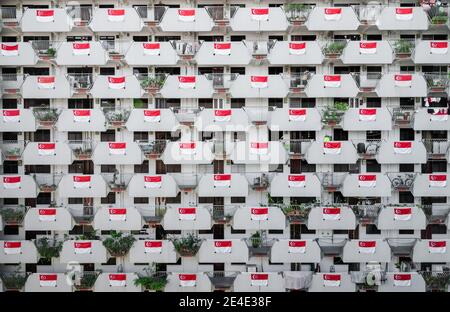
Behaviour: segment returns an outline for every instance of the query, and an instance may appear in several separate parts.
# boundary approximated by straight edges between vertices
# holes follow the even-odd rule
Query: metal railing
[[[307,87],[308,81],[311,77],[311,73],[307,72],[303,72],[305,73],[292,73],[288,75],[283,75],[283,78],[288,81],[289,88],[294,89],[298,88],[303,89]]]
[[[213,20],[214,21],[224,21],[229,19],[229,17],[227,9],[223,6],[206,6],[205,8],[208,13]]]
[[[25,215],[28,209],[29,208],[23,205],[6,205],[1,207],[0,208],[0,215],[2,219],[4,225],[21,225],[23,221]]]
[[[170,7],[166,6],[158,5],[153,7],[149,6],[146,6],[140,5],[135,7],[135,9],[140,17],[145,21],[151,21],[160,22],[165,14],[167,10]]]
[[[23,76],[15,73],[7,74],[3,74],[5,73],[1,74],[0,75],[0,81],[5,82],[14,82],[18,81],[18,78],[21,77],[23,81]]]
[[[427,223],[430,224],[444,224],[446,221],[448,217],[450,210],[450,205],[446,204],[433,204],[429,205],[422,205],[421,208],[423,212],[424,212],[427,219]]]
[[[391,172],[386,173],[386,174],[391,182],[392,187],[396,190],[408,190],[412,188],[414,184],[415,176],[416,178],[416,173],[412,173],[392,172]]]
[[[360,204],[358,205],[352,205],[350,206],[359,222],[364,223],[371,223],[375,222],[378,217],[380,209],[382,208],[382,204]]]
[[[252,256],[265,256],[269,254],[272,247],[276,240],[274,239],[264,237],[264,235],[261,235],[261,237],[255,237],[253,236],[245,239],[245,241],[248,247],[249,251]]]
[[[146,157],[157,156],[161,155],[164,151],[168,142],[165,140],[154,140],[148,141],[142,140],[138,140],[137,142],[141,149],[143,153]]]
[[[382,73],[351,73],[351,74],[360,90],[363,91],[370,91],[375,88],[382,77]]]
[[[411,255],[414,246],[417,240],[416,238],[386,238],[386,240],[392,251],[394,255],[399,256],[407,256]]]
[[[81,205],[67,205],[67,208],[71,214],[77,224],[91,224],[94,218],[95,213],[96,209],[93,206],[80,204]]]
[[[449,23],[448,7],[446,6],[436,5],[436,4],[432,6],[426,11],[429,19],[430,24],[435,26],[440,25],[445,25]]]
[[[212,272],[205,272],[208,277],[215,288],[226,289],[232,287],[235,279],[240,272],[226,271],[214,271]]]
[[[274,46],[277,40],[259,41],[253,41],[245,40],[244,43],[251,54],[255,57],[265,56],[269,54],[271,50]]]
[[[390,43],[392,47],[394,52],[398,58],[401,58],[410,57],[411,55],[414,51],[416,43],[414,39],[401,39],[397,40],[391,40]]]
[[[129,174],[125,173],[121,173],[115,172],[113,173],[101,173],[101,175],[108,185],[111,190],[111,191],[116,192],[124,191],[127,187],[130,181],[134,174],[132,173]]]
[[[173,107],[169,109],[171,109],[175,115],[175,116],[180,123],[194,123],[197,119],[198,114],[199,114],[202,109],[200,108],[173,108]]]
[[[374,4],[371,4],[367,5],[352,5],[352,7],[357,15],[361,23],[368,25],[374,25],[381,14],[381,12],[384,7],[383,5]]]
[[[336,40],[331,40],[323,42],[321,42],[322,50],[324,54],[327,58],[336,58],[340,56],[343,52],[347,44],[348,40],[342,39],[343,40],[340,39]]]
[[[374,158],[378,153],[380,147],[382,143],[382,140],[352,140],[352,142],[356,149],[359,156],[364,158],[366,159],[370,158]]]
[[[32,40],[28,42],[30,42],[33,48],[38,54],[42,55],[55,56],[57,50],[53,47],[56,46],[56,42],[51,41],[47,40]]]
[[[242,205],[213,205],[211,212],[212,217],[215,222],[223,223],[227,223],[231,221],[236,210],[244,206]]]
[[[286,150],[289,154],[291,156],[304,156],[311,145],[313,141],[314,140],[303,139],[305,140],[299,139],[294,139],[290,140],[285,140],[283,141],[283,145]]]
[[[395,125],[399,126],[412,124],[413,120],[415,111],[414,108],[404,108],[396,107],[392,109],[392,119]]]
[[[247,113],[249,120],[253,123],[257,124],[266,123],[268,120],[269,114],[269,110],[270,108],[265,106],[262,106],[258,107],[245,107],[241,108]]]
[[[16,20],[17,18],[17,12],[18,12],[16,7],[1,7],[0,9],[1,15],[1,19],[3,20],[7,19],[11,19]]]
[[[447,73],[423,73],[423,75],[426,80],[428,87],[430,91],[441,91],[441,92],[448,88],[449,84],[449,77]]]
[[[71,140],[67,142],[67,143],[72,150],[74,154],[77,159],[90,159],[92,156],[96,143],[92,140],[83,140],[79,141],[75,140]]]
[[[126,122],[127,121],[130,114],[130,110],[121,108],[104,108],[103,111],[106,119],[111,126],[123,126]]]
[[[72,18],[76,25],[78,25],[81,23],[87,23],[91,20],[92,16],[92,11],[93,11],[92,7],[71,6],[69,4],[66,8],[67,14]]]
[[[289,22],[306,22],[310,14],[314,7],[314,6],[306,4],[290,3],[286,4],[284,4],[283,7],[284,11]]]
[[[340,173],[332,172],[325,172],[321,173],[317,173],[317,177],[318,176],[321,183],[324,188],[338,188],[342,185],[344,180],[348,173],[344,173],[344,172]]]
[[[17,160],[21,158],[23,152],[28,141],[18,140],[5,140],[0,142],[0,149],[5,159],[10,160]]]
[[[151,89],[159,90],[163,87],[168,74],[162,73],[137,73],[139,74],[135,74],[135,75],[140,83],[141,87],[146,90]]]
[[[205,74],[206,79],[212,81],[214,90],[215,89],[229,89],[234,81],[238,76],[238,74],[229,74],[215,73],[211,73],[209,74]]]
[[[170,174],[175,180],[177,184],[180,189],[194,189],[197,187],[200,177],[195,173],[170,173]]]
[[[51,192],[56,190],[59,183],[63,176],[63,174],[56,173],[44,174],[39,173],[37,174],[32,174],[42,193],[43,192]]]
[[[446,139],[423,139],[422,141],[427,151],[428,157],[433,158],[445,158],[449,150],[450,144],[448,140]]]
[[[29,273],[19,272],[0,272],[0,279],[2,280],[2,284],[5,289],[10,290],[22,290],[22,289],[25,285],[27,279],[29,275]]]
[[[246,177],[250,186],[253,190],[262,190],[266,189],[270,186],[270,182],[272,177],[272,175],[268,173],[246,173]]]
[[[172,46],[179,56],[186,57],[193,57],[197,53],[201,46],[201,42],[188,42],[175,40],[171,40],[170,42]]]
[[[440,271],[419,271],[418,273],[422,276],[425,281],[426,287],[426,291],[429,292],[448,292],[448,288],[450,281],[450,271],[447,267],[446,270]]]
[[[71,88],[76,89],[89,89],[92,87],[93,83],[93,74],[75,73],[69,73],[71,74],[67,74],[67,77],[71,86]]]
[[[35,117],[38,122],[48,124],[53,124],[57,122],[59,115],[60,111],[59,113],[58,109],[45,107],[33,107],[32,110]]]

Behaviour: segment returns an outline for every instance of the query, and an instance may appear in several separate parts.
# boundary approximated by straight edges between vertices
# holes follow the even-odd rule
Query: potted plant
[[[46,127],[53,126],[55,122],[56,122],[58,118],[58,114],[56,109],[46,108],[44,109],[38,109],[34,110],[36,119],[39,121],[40,125]]]
[[[333,106],[328,106],[325,110],[322,118],[322,122],[325,124],[331,125],[331,126],[335,125],[340,122],[342,117],[348,109],[349,108],[348,103],[344,102],[335,102]]]
[[[187,234],[189,235],[183,237],[177,238],[171,238],[170,240],[173,244],[175,248],[175,249],[181,256],[186,257],[191,257],[195,256],[199,249],[202,241],[201,239],[191,233]]]
[[[304,22],[307,20],[308,14],[311,8],[311,6],[306,4],[298,3],[288,3],[283,6],[284,9],[287,17],[290,22]]]
[[[74,286],[76,290],[81,291],[88,291],[92,290],[93,287],[100,273],[101,272],[93,271],[88,271],[77,274],[77,273],[73,275]]]
[[[41,258],[47,261],[47,262],[51,261],[52,258],[58,258],[62,249],[63,243],[62,241],[51,240],[50,241],[48,237],[42,237],[35,241],[35,243],[36,247]]]
[[[425,281],[426,287],[428,291],[433,292],[446,292],[449,284],[450,282],[450,276],[448,270],[447,272],[443,271],[445,272],[422,272],[422,275]]]
[[[78,147],[74,149],[74,153],[75,155],[78,159],[90,159],[92,155],[92,149],[90,148],[86,148]]]
[[[123,234],[120,232],[112,231],[110,237],[106,238],[103,242],[103,244],[110,254],[115,257],[123,257],[128,253],[136,239],[133,235],[129,234]]]
[[[10,291],[21,291],[24,286],[26,282],[28,275],[27,273],[16,271],[12,271],[14,272],[1,272],[0,275],[4,288]]]
[[[4,208],[0,209],[0,214],[2,217],[4,223],[8,225],[21,225],[25,214],[25,210],[24,206],[20,206],[17,208]]]
[[[138,274],[138,278],[134,280],[134,285],[143,287],[145,290],[150,291],[161,292],[164,290],[167,283],[167,274],[164,272],[155,272],[155,270],[154,269],[146,268],[145,270],[144,268],[145,274]]]
[[[401,58],[403,58],[411,56],[412,50],[414,45],[412,41],[411,40],[401,39],[397,41],[396,41],[394,45],[394,49],[397,56]]]
[[[333,41],[326,44],[324,49],[324,53],[327,58],[335,58],[339,57],[342,53],[346,45],[346,41]]]
[[[261,233],[262,232],[258,231],[253,234],[252,234],[250,238],[251,242],[252,248],[257,248],[261,247],[262,243],[262,240]]]
[[[16,160],[20,158],[21,154],[21,149],[18,147],[11,147],[13,148],[8,148],[5,152],[5,158],[9,160]]]

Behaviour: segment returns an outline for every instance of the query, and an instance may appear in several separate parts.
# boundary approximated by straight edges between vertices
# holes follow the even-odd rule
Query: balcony
[[[416,45],[412,58],[415,64],[449,64],[450,62],[448,47],[449,41],[432,41],[420,40]]]
[[[426,163],[427,159],[427,152],[424,144],[420,141],[382,141],[380,146],[379,151],[376,157],[378,163],[383,164],[415,164]]]
[[[28,276],[24,288],[24,292],[72,292],[72,285],[69,283],[67,283],[67,275],[64,273],[33,273]]]
[[[126,109],[120,108],[106,108],[108,109],[104,109],[104,113],[107,123],[108,128],[112,128],[116,129],[125,128],[127,120],[128,120],[130,113],[130,111]]]
[[[36,65],[38,61],[38,57],[35,51],[32,46],[31,42],[17,42],[15,43],[4,43],[0,44],[0,66],[25,66]]]
[[[415,110],[410,108],[406,108],[394,107],[392,110],[392,121],[394,125],[395,126],[401,128],[411,128],[413,123],[414,118]]]
[[[387,238],[386,240],[388,243],[391,249],[393,256],[406,257],[411,257],[413,248],[417,240],[416,238]]]
[[[141,87],[141,85],[136,76],[132,75],[126,76],[102,76],[100,75],[96,77],[92,87],[90,93],[92,97],[107,98],[111,99],[116,98],[140,98],[144,95],[144,91]]]
[[[67,143],[71,149],[73,154],[74,159],[79,160],[88,160],[92,159],[92,157],[93,151],[96,145],[96,143],[90,140],[87,140],[83,141],[67,141]]]
[[[143,156],[141,148],[137,142],[98,142],[93,152],[93,156],[92,156],[94,164],[99,165],[108,164],[125,165],[142,164],[143,160]]]
[[[426,97],[428,93],[427,92],[427,84],[425,78],[420,74],[395,74],[389,73],[383,75],[380,80],[375,89],[378,97],[392,98],[407,97]]]
[[[231,87],[238,76],[238,74],[226,74],[215,73],[211,74],[207,74],[205,75],[207,79],[212,81],[213,85],[214,93],[216,94],[220,94],[224,95],[229,93],[230,87]]]
[[[370,174],[348,174],[344,179],[342,187],[341,192],[344,197],[391,197],[391,182],[387,176],[383,174]]]
[[[35,181],[32,176],[28,175],[1,175],[0,177],[2,184],[0,187],[0,198],[37,198],[37,185]]]
[[[59,184],[58,192],[60,197],[64,198],[71,197],[107,197],[107,185],[103,177],[99,174],[90,175],[74,174],[65,174],[62,178]]]
[[[102,110],[98,108],[92,109],[64,109],[60,114],[57,121],[56,126],[58,131],[65,132],[75,131],[92,132],[102,132],[106,131],[106,121],[105,116]]]
[[[241,66],[249,64],[251,60],[251,56],[249,51],[247,47],[244,42],[202,42],[200,48],[196,54],[195,59],[198,65],[201,66],[220,65],[235,66],[241,65]]]
[[[130,262],[133,263],[177,263],[178,257],[172,242],[169,240],[162,240],[140,239],[135,242],[129,252]]]
[[[95,214],[92,225],[95,230],[108,231],[137,231],[141,230],[144,224],[144,221],[139,211],[134,207],[121,208],[109,207],[104,206],[99,208]]]
[[[150,74],[146,73],[148,74],[137,74],[136,76],[140,83],[142,88],[146,94],[150,95],[151,96],[155,96],[159,94],[161,89],[165,82],[167,75],[168,74]]]
[[[285,13],[281,7],[269,7],[247,8],[235,7],[230,20],[230,26],[232,31],[242,32],[255,31],[279,31],[283,32],[287,30],[289,25]]]
[[[32,241],[26,240],[16,240],[14,241],[10,240],[0,240],[0,264],[12,264],[16,263],[19,264],[37,263],[39,259],[37,249],[35,245]]]
[[[168,142],[166,148],[163,153],[161,157],[165,164],[209,164],[213,162],[214,156],[211,149],[212,147],[209,142],[194,141],[196,142]]]
[[[370,240],[349,240],[344,247],[343,252],[343,261],[346,263],[377,262],[387,263],[391,261],[391,250],[388,243],[383,240],[372,239]]]
[[[348,41],[342,53],[341,57],[343,64],[392,64],[394,60],[394,53],[391,44],[387,41]]]
[[[355,147],[352,142],[348,141],[335,141],[323,142],[315,141],[311,143],[311,144],[306,153],[306,159],[309,164],[354,164],[357,162],[358,158],[357,152]]]
[[[289,157],[289,159],[304,159],[305,157],[306,152],[313,141],[311,140],[299,140],[293,139],[295,140],[285,140],[284,139],[283,144],[288,153]]]
[[[239,98],[279,98],[286,97],[289,91],[288,86],[284,78],[280,75],[253,76],[247,75],[240,75],[235,79],[230,88],[230,93],[232,97]]]
[[[182,273],[169,273],[167,280],[168,282],[166,286],[164,291],[167,292],[212,292],[212,284],[210,279],[206,273],[190,273],[184,272]]]
[[[426,224],[448,224],[449,219],[448,218],[450,208],[448,205],[444,204],[433,204],[431,205],[423,205],[421,208],[426,217]]]
[[[388,177],[391,182],[392,188],[396,191],[411,191],[417,174],[415,173],[410,173],[392,172],[388,172],[387,175]]]
[[[211,132],[226,132],[243,131],[247,131],[249,127],[249,117],[244,109],[202,109],[199,114],[195,121],[194,126],[196,128],[200,131]]]
[[[45,107],[33,107],[32,110],[34,116],[36,121],[37,121],[38,128],[43,129],[53,129],[59,117],[60,111],[59,113],[58,109]]]
[[[26,207],[22,205],[3,205],[0,209],[0,231],[3,231],[4,226],[23,226],[24,217],[29,207]]]
[[[2,109],[1,112],[2,118],[0,118],[0,132],[36,132],[36,122],[35,117],[31,109]]]
[[[85,41],[81,42],[61,42],[57,50],[55,61],[57,65],[64,66],[101,66],[106,64],[109,60],[109,56],[107,52],[104,48],[101,42],[97,41]]]
[[[419,273],[415,272],[387,272],[385,281],[378,287],[378,292],[422,292],[422,293],[426,291],[426,285],[423,277]]]
[[[359,224],[365,225],[372,224],[376,224],[379,214],[380,209],[382,208],[382,204],[374,204],[369,201],[368,202],[363,204],[353,205],[351,207]]]
[[[422,262],[429,263],[446,263],[450,261],[450,251],[447,246],[450,244],[450,240],[442,239],[436,239],[432,240],[426,239],[422,239],[417,241],[414,247],[413,252],[412,261],[418,263]]]
[[[0,90],[3,94],[8,95],[12,95],[17,96],[21,94],[21,87],[24,81],[24,76],[15,74],[1,74],[0,77]]]
[[[348,108],[343,116],[341,124],[344,131],[388,131],[392,130],[392,116],[390,112],[387,108]]]
[[[411,207],[405,206],[386,206],[382,208],[379,212],[377,224],[377,228],[381,230],[424,230],[426,227],[426,217],[424,211],[414,205],[409,206]]]
[[[212,218],[209,210],[207,206],[203,205],[198,207],[184,207],[180,205],[169,205],[167,210],[161,223],[165,230],[207,230],[211,229],[212,225]]]
[[[73,22],[67,13],[65,9],[61,8],[53,8],[51,9],[26,9],[24,12],[20,22],[21,30],[24,32],[38,32],[43,33],[66,32],[70,32],[73,26]]]
[[[75,223],[70,212],[66,208],[62,207],[56,208],[32,208],[28,209],[24,218],[24,229],[27,231],[70,231],[74,227]]]
[[[9,141],[5,140],[0,143],[0,147],[1,155],[3,160],[13,161],[17,161],[22,160],[22,158],[23,152],[27,143],[26,141]]]
[[[260,142],[238,141],[227,145],[227,154],[231,155],[230,158],[235,164],[282,164],[286,163],[287,159],[287,152],[281,142],[277,141]]]
[[[176,183],[174,178],[170,174],[162,175],[134,174],[129,183],[128,192],[129,196],[134,197],[176,197],[179,191]]]
[[[449,86],[449,78],[447,74],[435,73],[425,73],[424,76],[426,80],[428,88],[428,94],[430,95],[441,96],[439,95],[445,96],[447,95]]]
[[[443,160],[450,159],[449,157],[448,159],[449,147],[449,142],[445,139],[423,139],[423,142],[426,148],[427,152],[427,156],[428,160]]]
[[[289,30],[303,27],[308,19],[310,13],[314,7],[314,6],[306,4],[303,4],[289,3],[285,5],[283,5],[283,9],[290,24],[290,26]]]
[[[309,31],[353,31],[357,30],[360,25],[360,23],[356,14],[356,13],[352,7],[327,7],[317,6],[311,11],[305,24]]]
[[[72,151],[67,143],[57,142],[51,143],[53,142],[29,142],[25,147],[22,157],[25,165],[69,165],[73,162]]]
[[[116,172],[114,173],[101,173],[101,175],[106,182],[111,192],[117,192],[115,193],[125,192],[131,179],[133,175],[132,173],[128,173],[122,174]]]
[[[350,74],[334,75],[330,75],[314,74],[309,80],[305,90],[307,97],[324,98],[328,98],[339,97],[343,98],[348,97],[356,97],[359,92],[359,89],[354,79]]]
[[[356,284],[352,280],[350,274],[346,273],[315,273],[313,276],[310,288],[309,287],[308,292],[356,292]]]
[[[198,258],[200,263],[247,263],[249,259],[249,253],[248,248],[246,244],[243,240],[239,239],[223,240],[218,240],[208,239],[203,241],[199,250],[198,254]]]
[[[323,189],[324,190],[328,192],[336,192],[340,190],[342,186],[343,182],[345,178],[348,173],[342,172],[325,172],[321,173],[316,173],[318,177],[321,182]]]
[[[320,181],[316,175],[312,173],[295,174],[277,173],[273,178],[270,185],[270,192],[271,196],[278,197],[321,197],[321,186]]]
[[[258,231],[250,237],[245,239],[245,241],[248,247],[250,257],[269,257],[271,252],[272,247],[276,240],[276,239],[269,238],[265,237],[265,232],[261,233],[262,232]]]
[[[324,57],[322,50],[320,46],[316,41],[298,42],[280,41],[276,41],[272,47],[268,56],[268,60],[271,65],[319,65],[323,63]]]
[[[414,48],[415,50],[416,43],[414,40],[406,39],[397,39],[399,40],[394,40],[390,42],[395,55],[395,59],[399,61],[412,61],[411,57],[414,53]]]
[[[96,280],[93,288],[95,292],[141,292],[141,285],[135,285],[134,282],[138,277],[136,273],[100,273]]]
[[[205,197],[231,197],[248,196],[248,184],[247,180],[245,176],[240,174],[203,174],[200,179],[198,186],[198,196]]]
[[[179,128],[179,123],[172,109],[132,109],[130,115],[126,123],[126,126],[129,131],[175,131]]]
[[[233,291],[236,292],[285,292],[284,279],[283,275],[279,272],[243,272],[238,274],[234,282]]]
[[[400,31],[404,30],[413,31],[427,30],[429,26],[428,21],[428,17],[423,8],[421,7],[394,7],[388,6],[383,8],[380,15],[377,20],[376,24],[379,30],[384,31]]]
[[[280,239],[275,242],[272,247],[270,257],[270,261],[273,263],[317,263],[321,262],[321,251],[319,246],[315,240],[294,240]]]
[[[18,11],[16,7],[1,7],[0,10],[1,15],[2,19],[2,23],[0,23],[0,29],[1,31],[2,27],[7,28],[16,29],[18,28],[21,15],[20,11]]]
[[[85,263],[106,263],[107,259],[107,251],[100,240],[68,240],[63,243],[63,246],[60,255],[60,259],[61,263],[68,263],[74,261],[82,264]]]
[[[171,75],[167,77],[167,78],[163,86],[160,91],[162,98],[211,98],[214,92],[213,83],[210,79],[209,81],[206,76],[198,75],[200,76],[181,76]]]
[[[434,174],[417,174],[415,177],[412,192],[414,196],[421,197],[447,197],[450,193],[450,183],[448,183],[448,175],[445,173],[438,173]]]
[[[323,207],[316,207],[311,209],[309,213],[307,224],[308,229],[315,230],[354,230],[356,227],[356,218],[354,213],[352,209],[346,206],[331,206],[329,207],[325,206]]]
[[[49,98],[54,99],[71,98],[73,94],[73,91],[70,84],[68,79],[63,75],[59,75],[55,76],[26,76],[25,80],[22,86],[22,94],[23,98],[43,99],[47,99]]]
[[[61,173],[54,173],[50,174],[31,174],[34,178],[38,187],[39,191],[43,193],[50,193],[56,191],[59,183],[62,178],[63,174]]]
[[[286,222],[286,218],[282,210],[278,207],[250,207],[241,207],[237,208],[233,215],[233,219],[232,223],[233,229],[244,230],[268,230],[270,229],[285,230],[287,226]]]
[[[317,108],[276,108],[269,112],[268,128],[272,131],[319,131],[322,129],[321,120],[321,116]]]
[[[172,44],[169,42],[132,42],[130,47],[127,51],[125,55],[125,60],[128,65],[133,66],[165,66],[176,65],[180,59]]]
[[[206,274],[209,278],[216,291],[219,290],[228,290],[232,287],[237,276],[240,275],[240,272],[232,272],[218,271],[214,271],[212,272],[207,272]]]
[[[93,15],[89,25],[92,31],[97,32],[140,32],[143,28],[144,24],[142,20],[137,11],[133,8],[108,9],[100,8],[94,8]]]
[[[175,8],[167,8],[159,24],[162,31],[167,32],[207,32],[212,31],[215,24],[211,16],[206,8],[183,8],[179,9]]]

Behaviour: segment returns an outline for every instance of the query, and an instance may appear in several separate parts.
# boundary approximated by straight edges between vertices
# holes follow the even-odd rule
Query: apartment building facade
[[[134,280],[146,277],[164,280],[160,289],[169,292],[251,291],[256,292],[448,291],[450,252],[447,218],[450,207],[449,161],[448,68],[450,61],[447,1],[272,1],[148,1],[138,0],[20,1],[1,1],[0,45],[1,94],[0,291],[146,291]],[[124,243],[118,248],[110,247],[111,240]]]

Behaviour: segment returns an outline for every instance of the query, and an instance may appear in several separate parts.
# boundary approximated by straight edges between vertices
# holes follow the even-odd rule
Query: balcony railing
[[[212,209],[211,214],[215,223],[222,223],[224,224],[229,223],[232,219],[235,212],[238,209],[243,206],[235,205],[213,205]]]
[[[330,191],[337,191],[342,185],[345,178],[348,173],[323,172],[325,173],[317,173],[318,176],[324,189]]]
[[[238,76],[238,74],[226,74],[216,73],[213,73],[209,74],[205,74],[206,79],[212,81],[214,90],[218,92],[224,92],[229,89],[232,84],[236,79]]]
[[[382,206],[381,204],[362,204],[360,205],[352,205],[351,208],[359,222],[363,224],[373,224],[377,220],[379,213],[380,210]]]
[[[152,7],[148,6],[140,5],[135,7],[136,10],[139,16],[143,19],[144,23],[147,23],[158,24],[162,19],[164,15],[168,8],[167,6],[160,6],[162,5]]]
[[[317,242],[320,247],[322,252],[326,255],[341,255],[344,247],[347,241],[347,238],[340,238],[342,237],[337,238],[333,236],[328,236],[330,237],[325,237],[317,238]]]
[[[353,73],[351,74],[355,81],[361,92],[373,92],[375,89],[378,83],[382,77],[382,74],[377,72],[372,72],[374,73],[367,72],[369,73]]]
[[[428,91],[432,93],[442,93],[447,91],[449,84],[449,77],[447,73],[424,73],[424,77],[426,80],[428,88]]]
[[[19,272],[0,272],[0,278],[2,281],[3,288],[9,291],[18,291],[22,290],[25,285],[27,279],[29,275],[29,273]]]
[[[82,26],[87,26],[91,20],[92,16],[92,7],[69,6],[67,6],[67,7],[67,14],[71,17],[74,22],[74,25],[79,27]]]
[[[2,217],[3,225],[11,225],[18,226],[22,225],[24,217],[27,211],[27,207],[26,207],[22,205],[8,205],[0,207],[0,216]]]
[[[206,272],[206,274],[215,288],[216,289],[228,289],[232,287],[235,279],[239,273],[240,272],[220,271],[215,271],[213,272]]]
[[[247,114],[249,119],[253,124],[258,125],[266,124],[268,120],[269,112],[269,107],[262,106],[260,107],[243,107],[243,109],[246,113]]]
[[[57,109],[53,108],[43,107],[34,107],[33,109],[33,113],[40,127],[47,128],[51,128],[54,126],[58,119],[60,113]]]
[[[4,20],[17,20],[17,11],[16,7],[1,7],[0,9],[1,15],[1,19]]]
[[[414,111],[415,112],[413,108],[403,108],[397,107],[392,109],[392,118],[394,125],[401,127],[408,127],[412,124],[414,115]]]
[[[276,206],[278,207],[283,211],[287,218],[290,223],[306,224],[308,219],[309,213],[312,209],[312,205],[298,204],[276,204],[272,206]]]
[[[376,4],[373,4],[369,5],[352,5],[352,7],[356,13],[361,23],[365,25],[375,25],[376,22],[381,13],[383,6],[381,5]]]
[[[291,158],[296,159],[303,158],[311,144],[312,144],[313,140],[303,139],[305,140],[299,139],[294,139],[292,140],[287,140],[283,141],[283,145]]]
[[[189,60],[193,59],[193,58],[199,50],[201,46],[201,42],[188,42],[173,40],[170,41],[170,42],[176,52],[181,58],[185,60]]]
[[[416,174],[417,173],[409,173],[393,172],[389,172],[391,173],[387,173],[387,175],[389,179],[394,190],[401,191],[405,191],[410,190],[413,186]]]
[[[282,6],[285,12],[287,18],[290,23],[294,25],[301,24],[299,25],[304,24],[307,20],[311,11],[312,11],[313,7],[312,5],[295,3],[289,3]]]
[[[140,74],[136,74],[136,76],[140,83],[141,87],[149,93],[152,94],[158,93],[159,91],[163,86],[168,75],[163,73],[158,73],[154,74],[150,73],[145,74],[139,73]]]
[[[118,173],[101,173],[102,176],[108,185],[111,191],[114,192],[121,192],[125,191],[133,175],[132,173],[128,174]]]
[[[339,58],[342,54],[347,44],[347,40],[329,40],[331,41],[323,42],[322,45],[322,50],[325,57],[329,59],[335,59]]]
[[[200,112],[203,109],[199,108],[171,108],[177,119],[179,123],[187,125],[191,125],[192,124],[197,120],[197,116]]]
[[[159,158],[159,156],[163,153],[165,149],[167,144],[167,140],[154,140],[150,141],[138,140],[137,142],[141,149],[145,157],[151,159]]]
[[[425,214],[427,221],[428,224],[445,224],[446,221],[448,217],[450,210],[450,206],[446,204],[432,204],[430,205],[425,205],[421,206],[421,208]]]
[[[113,108],[105,108],[104,111],[105,117],[110,127],[115,128],[123,128],[128,119],[131,110],[118,108],[117,109]]]
[[[16,161],[21,159],[22,155],[26,145],[29,142],[21,140],[17,141],[10,141],[6,140],[0,142],[0,149],[2,153],[5,160],[7,160]]]
[[[88,225],[92,224],[94,218],[95,212],[94,214],[95,211],[94,207],[89,205],[68,205],[67,207],[72,216],[75,221],[76,224],[81,225]],[[79,210],[82,210],[82,213],[79,213]]]
[[[73,275],[72,279],[74,288],[79,291],[91,291],[97,279],[100,274],[100,272],[94,271],[86,271],[84,272],[77,272]]]
[[[196,188],[198,184],[200,177],[195,173],[170,173],[170,174],[175,180],[179,188],[186,191],[192,190]]]
[[[382,142],[382,140],[352,140],[352,142],[356,148],[358,154],[361,159],[374,159],[378,153]]]
[[[93,75],[91,74],[82,74],[80,73],[76,74],[72,73],[67,75],[67,77],[71,86],[71,88],[79,93],[87,93],[88,90],[90,90],[93,84]]]
[[[332,105],[328,105],[330,106],[325,107],[322,113],[322,123],[331,127],[335,127],[336,126],[341,122],[343,117],[345,113],[348,109],[349,107],[348,103],[344,102],[336,102]]]
[[[42,174],[38,173],[40,174],[33,174],[31,175],[35,177],[34,178],[39,187],[41,193],[42,192],[54,192],[57,188],[59,183],[63,176],[63,174],[54,174],[56,173],[50,174]]]
[[[415,46],[415,42],[414,40],[404,39],[398,39],[400,40],[391,41],[390,43],[394,51],[396,58],[401,59],[405,59],[410,58],[412,54],[414,51]]]
[[[140,205],[136,205],[136,209],[140,210],[142,216],[146,223],[153,225],[161,224],[160,223],[166,212],[167,208],[164,206],[159,206],[153,207],[154,213],[154,215],[151,215],[145,214],[145,211],[151,208],[147,205],[143,205],[141,208]]]
[[[91,140],[83,140],[81,141],[71,140],[67,142],[69,146],[72,150],[76,159],[79,160],[87,160],[92,158],[92,155],[96,144]]]
[[[261,41],[247,41],[248,40],[244,41],[244,43],[249,50],[255,60],[262,60],[266,58],[269,53],[274,46],[276,42],[276,40]]]
[[[56,57],[57,47],[60,44],[57,42],[46,40],[33,40],[31,41],[30,41],[33,48],[39,56],[40,58],[49,59]]]
[[[387,238],[386,240],[391,249],[391,250],[395,256],[410,256],[412,253],[412,251],[417,239],[413,238]]]
[[[311,73],[307,72],[303,72],[305,73],[292,73],[289,75],[285,75],[284,77],[288,82],[291,92],[300,92],[305,89],[311,76]]]
[[[422,139],[423,142],[427,151],[428,159],[445,159],[450,147],[449,141],[446,139]]]
[[[223,24],[228,22],[229,18],[228,12],[225,8],[224,6],[206,6],[205,8],[208,13],[213,20],[217,25],[223,25]]]
[[[270,185],[271,176],[267,173],[247,173],[246,176],[250,186],[252,190],[259,191],[263,191],[267,189]]]
[[[431,6],[427,11],[426,11],[428,15],[430,24],[433,26],[436,26],[447,25],[449,20],[448,11],[448,7],[434,4],[436,5]]]
[[[426,291],[429,292],[448,292],[448,288],[450,281],[450,271],[448,268],[444,268],[446,269],[442,271],[421,271],[418,273],[422,275],[422,276],[425,281],[426,287]]]
[[[267,238],[262,235],[260,237],[253,235],[252,237],[245,239],[245,241],[248,247],[251,256],[261,257],[268,256],[273,245],[275,241],[275,239],[271,239]]]

